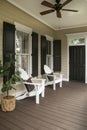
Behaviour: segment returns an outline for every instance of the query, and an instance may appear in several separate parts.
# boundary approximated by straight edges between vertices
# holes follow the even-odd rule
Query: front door
[[[85,82],[85,46],[70,46],[69,49],[69,79],[72,80],[78,81]]]

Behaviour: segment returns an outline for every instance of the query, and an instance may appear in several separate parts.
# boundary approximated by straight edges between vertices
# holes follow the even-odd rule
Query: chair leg
[[[39,94],[36,94],[36,104],[39,104]]]
[[[60,85],[60,89],[62,86],[62,80],[59,85]]]
[[[56,90],[56,85],[54,81],[53,86],[53,90]]]
[[[43,90],[43,92],[41,94],[42,97],[45,97],[45,90]]]

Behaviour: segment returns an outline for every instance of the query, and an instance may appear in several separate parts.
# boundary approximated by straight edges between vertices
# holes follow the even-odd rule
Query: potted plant
[[[14,110],[16,105],[16,101],[15,96],[10,95],[9,92],[10,90],[15,89],[13,85],[14,84],[17,82],[22,82],[22,80],[20,76],[20,72],[18,70],[18,65],[16,68],[14,73],[12,75],[11,72],[11,68],[14,67],[15,63],[12,61],[8,62],[5,62],[5,63],[4,67],[1,63],[0,66],[0,77],[4,77],[5,81],[3,81],[3,84],[1,90],[4,94],[3,95],[1,101],[1,105],[2,111],[6,111],[4,112],[9,111],[13,111]]]

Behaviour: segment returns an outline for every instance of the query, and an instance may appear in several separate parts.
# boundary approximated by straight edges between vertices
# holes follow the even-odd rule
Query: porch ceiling
[[[43,7],[40,3],[44,0],[6,0],[8,1],[25,11],[36,18],[49,26],[55,30],[70,28],[80,27],[82,26],[86,26],[87,24],[87,13],[86,15],[87,9],[87,0],[73,0],[63,8],[66,9],[64,8],[70,9],[74,9],[79,11],[77,12],[61,11],[62,17],[63,18],[58,18],[57,19],[56,14],[55,12],[42,16],[41,17],[40,12],[45,10],[48,9],[50,9],[44,6]],[[53,3],[54,5],[55,1],[56,0],[47,0],[47,1]],[[60,0],[63,2],[66,0]]]

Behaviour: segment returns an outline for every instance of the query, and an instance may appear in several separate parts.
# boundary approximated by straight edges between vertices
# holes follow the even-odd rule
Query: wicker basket
[[[13,96],[9,96],[8,99],[5,95],[5,97],[2,97],[1,101],[1,105],[2,111],[6,112],[7,111],[13,111],[15,109],[16,103],[16,98]]]

